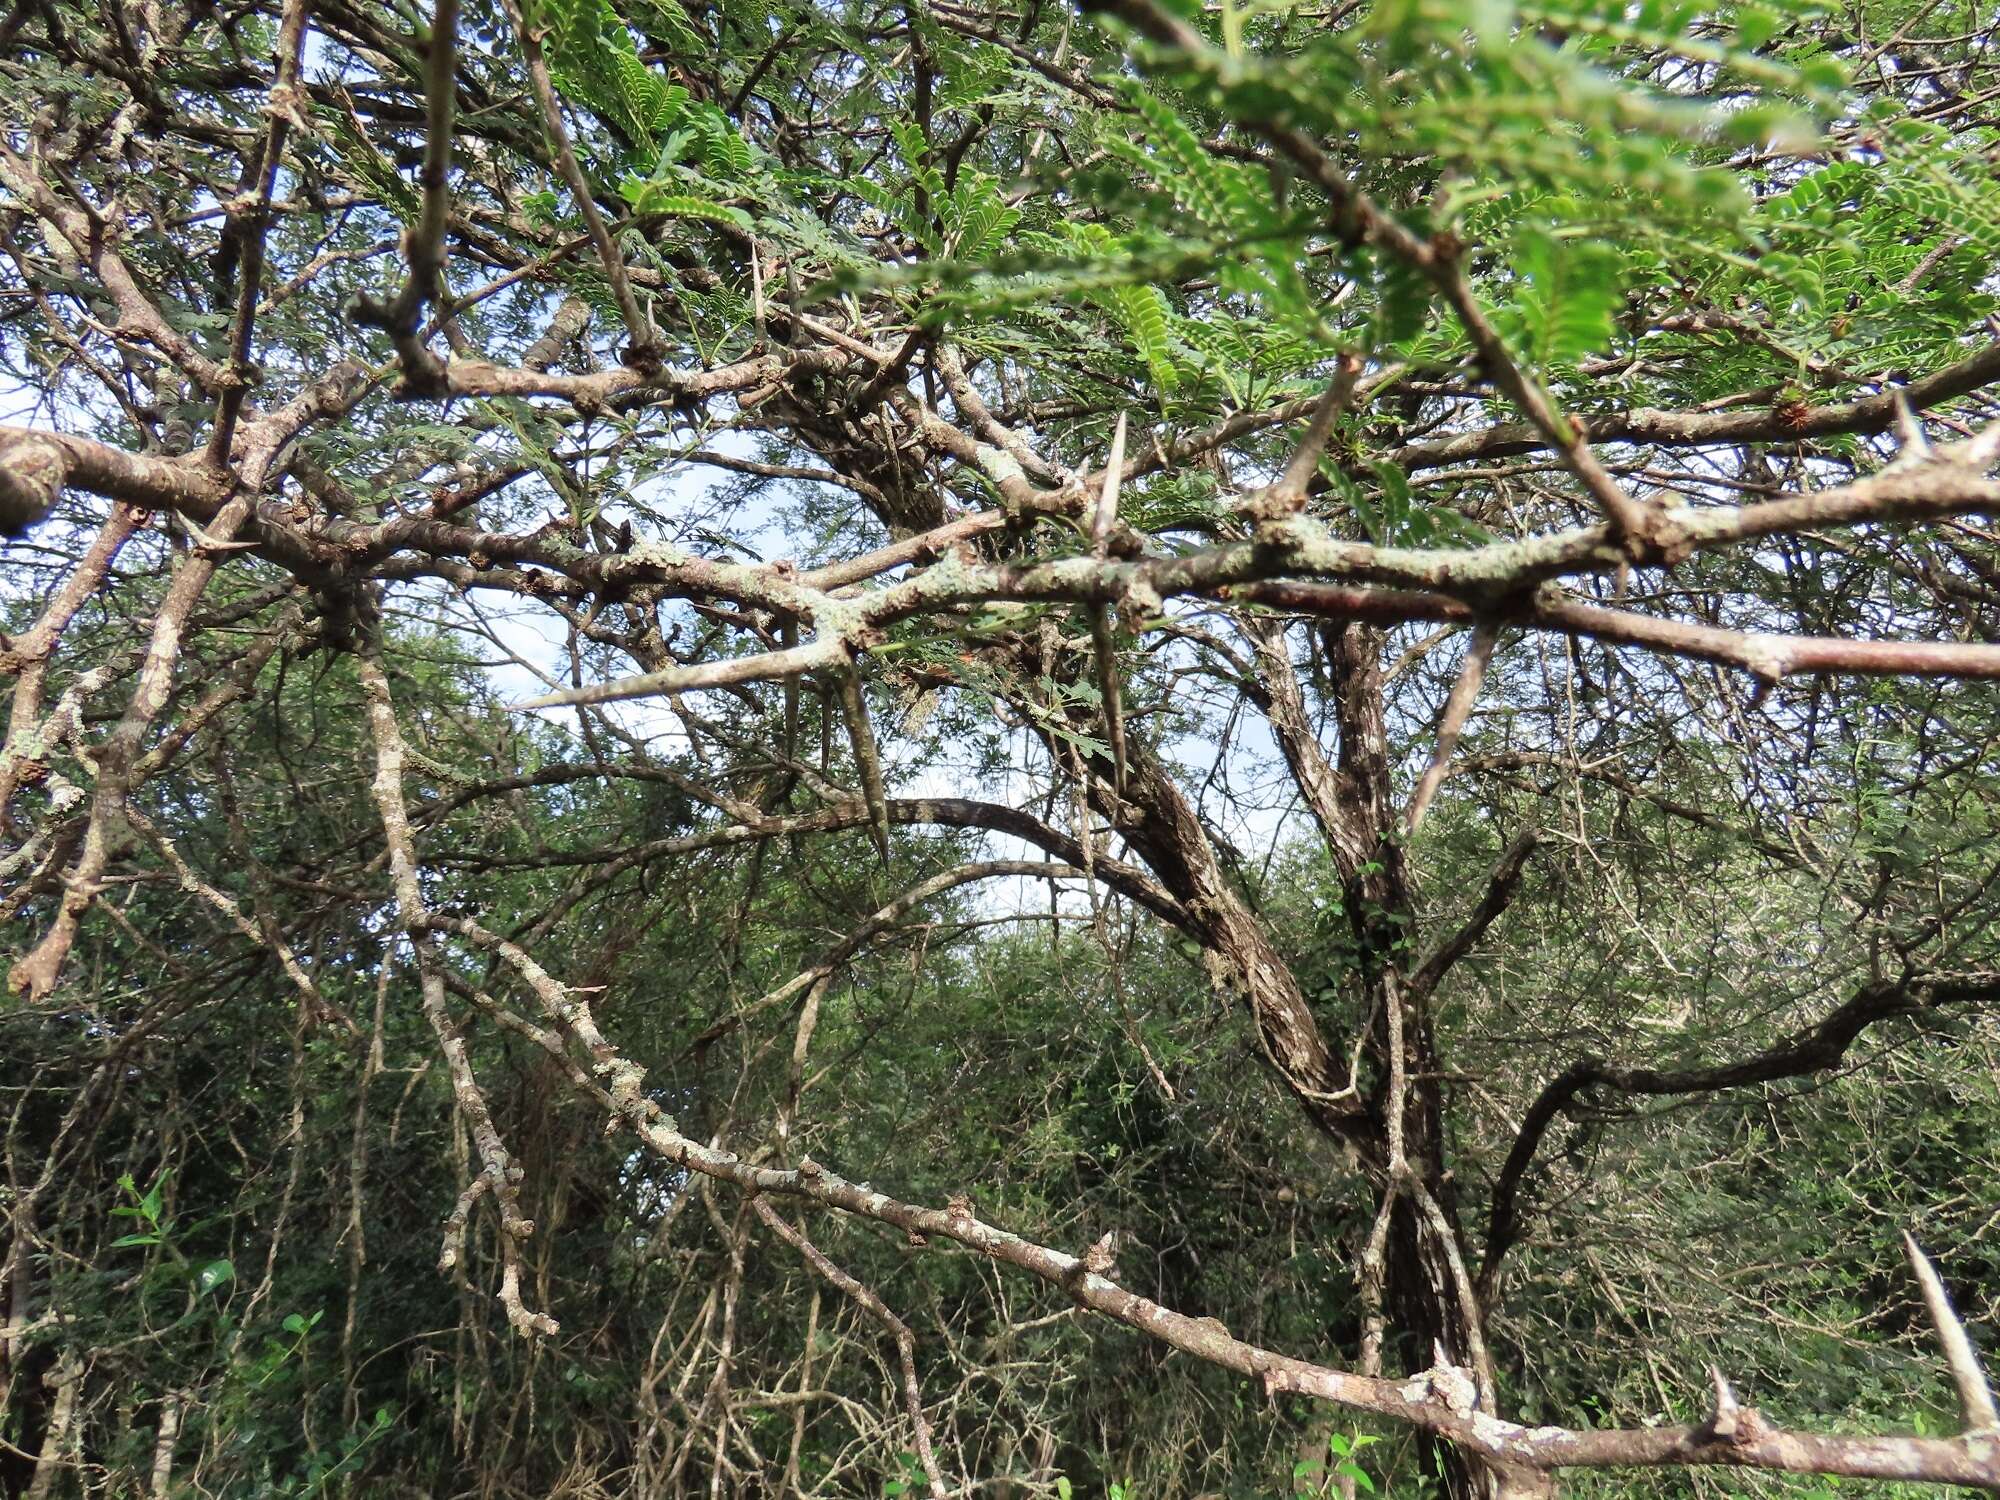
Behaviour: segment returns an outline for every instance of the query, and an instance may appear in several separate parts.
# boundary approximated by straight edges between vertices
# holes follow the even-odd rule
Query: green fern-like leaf
[[[325,135],[346,173],[373,194],[380,203],[406,225],[416,223],[421,207],[416,191],[376,149],[351,111],[325,110],[316,115],[325,127]]]
[[[1608,345],[1622,298],[1620,257],[1611,247],[1556,238],[1543,229],[1530,227],[1518,234],[1514,262],[1521,290],[1512,310],[1524,353],[1537,365],[1567,367]]]
[[[1163,184],[1184,200],[1206,229],[1220,233],[1249,230],[1265,226],[1270,218],[1240,170],[1211,156],[1199,139],[1180,117],[1149,91],[1136,87],[1127,91],[1145,123],[1156,160],[1168,167]]]
[[[1165,296],[1156,287],[1129,285],[1115,288],[1111,294],[1125,329],[1146,362],[1156,388],[1163,396],[1170,393],[1179,381],[1172,359],[1168,338],[1168,309]]]
[[[637,214],[704,220],[745,230],[752,228],[752,218],[741,209],[696,196],[658,190],[657,184],[641,184],[636,193],[628,192],[627,196]]]

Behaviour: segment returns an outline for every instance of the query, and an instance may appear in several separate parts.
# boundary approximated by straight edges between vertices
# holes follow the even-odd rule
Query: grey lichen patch
[[[450,766],[412,745],[405,750],[408,760],[433,779],[447,784],[465,787],[477,785],[477,778]]]
[[[1102,581],[1116,576],[1122,569],[1112,568],[1087,554],[1078,554],[1039,564],[1016,576],[1015,583],[1021,593],[1047,593],[1062,597],[1082,597],[1097,591]]]
[[[672,1159],[684,1161],[687,1149],[692,1144],[681,1135],[671,1121],[663,1117],[662,1120],[648,1124],[644,1129],[643,1133],[656,1149],[671,1155]]]
[[[1203,946],[1197,958],[1208,981],[1212,993],[1225,1005],[1239,998],[1248,990],[1242,973],[1223,953],[1214,947]]]
[[[1004,489],[1010,483],[1026,483],[1025,471],[1017,460],[1000,448],[980,444],[976,449],[976,457],[983,472],[998,486]]]
[[[857,642],[871,630],[871,613],[866,600],[847,600],[819,594],[816,598],[811,613],[814,626],[822,638]]]
[[[1481,1442],[1498,1447],[1524,1442],[1531,1444],[1537,1434],[1517,1425],[1483,1412],[1475,1412],[1469,1417],[1474,1434]],[[1560,1432],[1560,1429],[1538,1429],[1540,1433]]]
[[[1344,575],[1353,572],[1356,564],[1376,549],[1334,538],[1323,524],[1303,515],[1290,515],[1269,521],[1258,528],[1257,539],[1260,544],[1281,550],[1304,571]]]
[[[976,576],[976,570],[968,553],[956,546],[947,551],[913,581],[926,593],[933,591],[939,594],[952,594],[973,584]]]
[[[635,562],[659,568],[679,568],[694,560],[690,554],[670,544],[656,541],[646,541],[634,545],[626,555]]]
[[[1122,576],[1124,586],[1120,591],[1120,608],[1128,622],[1138,622],[1160,614],[1164,604],[1162,596],[1152,585],[1144,573],[1134,570],[1126,570]]]
[[[54,748],[45,732],[48,726],[44,724],[32,724],[7,746],[16,759],[32,762],[44,761],[49,758]]]
[[[642,1088],[645,1070],[629,1062],[618,1060],[601,1066],[611,1073],[608,1090],[613,1104],[620,1113],[629,1114],[643,1109],[644,1099]]]
[[[879,589],[856,596],[858,606],[873,619],[888,619],[918,612],[933,606],[982,599],[995,592],[995,571],[978,563],[965,548],[953,547],[919,571]],[[996,603],[988,607],[997,610],[1005,607]]]
[[[1300,514],[1261,525],[1256,536],[1261,547],[1278,551],[1293,570],[1325,577],[1439,590],[1473,598],[1505,596],[1554,576],[1598,563],[1615,563],[1619,555],[1599,531],[1559,534],[1468,548],[1427,550],[1376,546],[1337,538],[1318,520]]]

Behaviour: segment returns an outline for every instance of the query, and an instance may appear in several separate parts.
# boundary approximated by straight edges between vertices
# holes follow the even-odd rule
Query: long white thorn
[[[1898,388],[1892,394],[1894,425],[1899,451],[1894,461],[1895,466],[1906,467],[1929,461],[1933,456],[1932,449],[1921,422],[1914,412],[1904,390]]]
[[[1737,1397],[1718,1367],[1711,1364],[1708,1369],[1714,1392],[1714,1405],[1707,1427],[1716,1438],[1729,1439],[1736,1434],[1741,1407]]]
[[[1106,738],[1113,757],[1114,791],[1122,797],[1126,781],[1127,757],[1123,708],[1116,656],[1116,640],[1107,604],[1095,603],[1089,609],[1099,688],[1105,720]],[[1100,496],[1092,518],[1092,555],[1101,561],[1107,556],[1111,531],[1115,523],[1127,434],[1127,415],[1121,412],[1117,419]]]
[[[1106,555],[1111,531],[1114,524],[1122,479],[1122,468],[1127,435],[1127,415],[1121,412],[1117,420],[1107,462],[1104,480],[1093,515],[1091,537],[1094,556],[1101,559]]]
[[[1959,1396],[1967,1432],[1990,1433],[2000,1429],[2000,1410],[1996,1410],[1995,1396],[1981,1369],[1963,1324],[1952,1307],[1940,1276],[1907,1230],[1903,1236],[1907,1255],[1917,1278]]]

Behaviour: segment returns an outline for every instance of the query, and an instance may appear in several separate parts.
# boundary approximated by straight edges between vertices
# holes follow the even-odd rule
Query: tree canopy
[[[2000,59],[1993,16],[1967,0],[1097,0],[1085,9],[1033,0],[19,0],[0,15],[0,660],[14,685],[0,772],[0,1491],[28,1496],[1073,1496],[1833,1494],[2000,1490],[2000,1424],[1981,1352],[2000,1316],[2000,698]]]

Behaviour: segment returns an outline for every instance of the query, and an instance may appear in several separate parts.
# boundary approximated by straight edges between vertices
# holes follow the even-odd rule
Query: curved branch
[[[872,816],[864,803],[855,801],[803,815],[737,823],[618,850],[539,854],[529,861],[536,865],[599,864],[621,868],[716,848],[799,834],[838,832],[868,828]],[[891,825],[928,825],[997,832],[1019,838],[1071,866],[1084,867],[1086,855],[1076,839],[1020,809],[1001,804],[954,798],[891,799],[886,804]],[[1104,882],[1178,928],[1186,929],[1192,919],[1182,905],[1148,874],[1133,865],[1099,854],[1090,865]],[[491,861],[487,867],[501,868],[510,861]],[[445,865],[466,861],[438,860]]]
[[[1408,983],[1408,990],[1414,1001],[1428,996],[1456,963],[1467,955],[1513,899],[1528,859],[1539,843],[1540,831],[1532,828],[1523,830],[1509,843],[1494,866],[1478,904],[1459,927],[1424,956]]]
[[[1722,446],[1764,442],[1795,442],[1805,438],[1845,434],[1872,435],[1894,430],[1898,395],[1915,411],[1930,409],[2000,382],[2000,343],[1992,344],[1963,360],[1906,385],[1873,395],[1798,411],[1763,408],[1715,412],[1676,411],[1642,408],[1572,418],[1587,440],[1670,447]],[[1512,457],[1546,449],[1546,436],[1526,422],[1489,427],[1447,438],[1405,445],[1386,455],[1391,461],[1408,472],[1469,461]]]
[[[858,1304],[887,1329],[897,1349],[907,1412],[912,1422],[918,1455],[934,1500],[945,1500],[947,1492],[935,1453],[930,1425],[925,1416],[914,1360],[914,1337],[909,1327],[872,1290],[830,1260],[812,1242],[786,1222],[765,1198],[752,1199],[752,1209],[769,1229],[796,1250],[818,1274]]]
[[[1039,861],[979,861],[955,866],[916,884],[863,920],[855,930],[823,952],[819,959],[773,990],[711,1023],[688,1044],[690,1052],[713,1043],[760,1011],[829,980],[875,938],[892,927],[916,907],[946,891],[981,880],[1009,876],[1051,880],[1087,877],[1082,867]]]
[[[1479,1281],[1482,1300],[1492,1302],[1505,1253],[1520,1239],[1524,1221],[1519,1192],[1550,1126],[1587,1091],[1602,1088],[1640,1096],[1679,1096],[1713,1092],[1814,1074],[1838,1067],[1853,1044],[1871,1027],[1899,1016],[1915,1014],[1949,1004],[1970,1004],[2000,1000],[2000,974],[1950,978],[1913,978],[1870,982],[1800,1036],[1731,1063],[1681,1070],[1628,1069],[1612,1067],[1598,1058],[1581,1058],[1547,1084],[1528,1110],[1495,1186]]]

